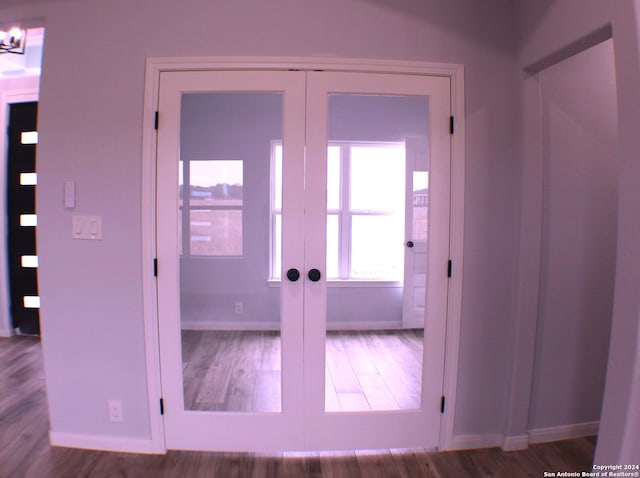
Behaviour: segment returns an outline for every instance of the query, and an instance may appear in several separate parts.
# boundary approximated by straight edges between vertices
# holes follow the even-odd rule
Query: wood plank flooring
[[[201,477],[240,478],[370,478],[443,478],[490,477],[494,478],[541,477],[544,471],[589,471],[593,457],[595,438],[587,438],[533,445],[524,451],[504,452],[496,448],[439,453],[420,450],[385,450],[332,453],[286,453],[270,456],[235,453],[169,451],[166,455],[146,455],[115,453],[51,447],[48,441],[49,426],[40,345],[37,338],[29,337],[0,338],[0,478],[103,478],[107,477],[156,478],[197,478]]]
[[[190,410],[257,412],[281,412],[281,348],[279,332],[243,331],[182,330],[183,370],[185,407]],[[326,342],[325,407],[328,412],[372,411],[416,409],[420,407],[423,330],[393,330],[328,332]]]

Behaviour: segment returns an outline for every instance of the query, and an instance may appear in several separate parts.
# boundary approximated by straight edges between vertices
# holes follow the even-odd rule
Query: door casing
[[[157,110],[160,73],[166,71],[211,70],[312,70],[414,74],[447,77],[451,83],[451,97],[452,125],[456,125],[451,135],[451,174],[450,257],[452,264],[448,295],[446,338],[446,349],[443,387],[446,404],[441,422],[439,450],[447,450],[452,446],[455,411],[462,288],[464,213],[465,156],[464,151],[464,73],[462,65],[418,62],[379,61],[350,59],[334,59],[326,60],[298,58],[238,58],[214,57],[206,58],[147,59],[143,121],[142,200],[142,218],[143,310],[151,443],[145,451],[164,453],[166,449],[164,435],[164,424],[160,408],[162,396],[157,305],[157,286],[155,276],[156,226],[155,222],[156,172],[156,138],[155,127],[156,121],[163,121],[155,115]]]

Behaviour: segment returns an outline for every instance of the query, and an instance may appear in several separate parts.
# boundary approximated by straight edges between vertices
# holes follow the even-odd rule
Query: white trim
[[[159,76],[159,72],[151,63],[147,62],[145,76],[145,84],[143,108],[142,137],[142,174],[141,197],[141,266],[143,273],[142,289],[146,371],[151,441],[153,452],[166,453],[164,430],[164,421],[158,410],[159,401],[162,397],[162,392],[160,374],[160,357],[157,312],[157,292],[156,281],[153,275],[156,246],[155,239],[155,181],[156,167],[155,163],[156,147],[154,123],[157,104]]]
[[[465,170],[465,130],[464,67],[460,65],[450,65],[451,89],[451,113],[454,118],[454,133],[451,137],[451,206],[450,229],[450,258],[452,262],[452,274],[449,283],[449,296],[447,314],[446,348],[443,393],[446,398],[446,409],[441,421],[441,428],[439,450],[446,450],[453,447],[459,361],[460,330],[462,299],[464,230]]]
[[[13,334],[13,330],[6,328],[1,328],[0,331],[0,337],[11,337]]]
[[[50,442],[52,446],[106,451],[136,453],[142,453],[147,454],[158,453],[153,444],[152,440],[112,436],[75,434],[49,431]]]
[[[0,211],[3,211],[3,218],[0,222],[0,236],[3,247],[3,253],[0,254],[0,336],[12,336],[14,332],[11,326],[10,297],[10,284],[7,260],[6,246],[8,238],[8,230],[6,216],[5,212],[7,207],[6,200],[6,193],[0,196]],[[3,133],[7,130],[8,124],[8,106],[12,104],[35,101],[39,101],[39,87],[0,91],[0,136],[0,149],[1,155],[0,184],[6,184],[6,173],[8,149],[7,135]]]
[[[440,435],[440,449],[451,449],[455,441],[453,434],[455,418],[459,349],[462,290],[464,220],[465,154],[464,67],[459,64],[431,63],[408,61],[401,61],[324,58],[298,58],[196,57],[186,58],[151,58],[147,60],[143,117],[142,196],[141,206],[143,291],[143,307],[151,435],[155,450],[165,450],[164,426],[163,419],[156,411],[161,392],[157,311],[156,282],[152,274],[155,251],[155,229],[154,214],[155,192],[155,162],[156,150],[154,120],[157,103],[160,72],[174,70],[195,70],[298,69],[392,73],[417,74],[448,77],[451,82],[451,113],[455,118],[455,133],[451,137],[451,179],[450,257],[453,261],[452,276],[449,285],[449,303],[447,314],[446,350],[443,393],[447,398],[447,410],[442,417]]]
[[[529,431],[530,443],[537,443],[570,439],[593,435],[597,435],[599,428],[599,421],[592,421],[568,425],[533,429]]]
[[[522,435],[512,436],[504,436],[501,448],[504,451],[511,451],[524,450],[528,448],[529,442],[529,436],[526,434]]]
[[[504,435],[500,433],[496,433],[493,434],[457,435],[451,438],[449,450],[458,450],[475,449],[495,447],[501,447],[504,441]]]
[[[260,58],[242,57],[191,57],[175,58],[159,57],[147,59],[147,66],[153,68],[158,74],[162,71],[211,70],[284,70],[292,69],[360,72],[417,74],[433,76],[453,77],[462,73],[462,65],[445,63],[385,60],[375,60],[344,58],[267,57]]]
[[[597,435],[599,427],[599,421],[594,421],[568,425],[535,429],[529,430],[529,434],[513,436],[506,436],[502,433],[486,434],[457,435],[452,438],[448,450],[459,450],[498,447],[505,451],[511,451],[527,449],[529,444],[564,440],[577,438],[586,436]]]
[[[248,330],[259,331],[276,331],[280,330],[280,324],[277,322],[260,322],[238,321],[181,321],[181,330],[213,330],[228,331],[233,330],[244,331]],[[327,325],[327,329],[333,331],[360,330],[364,329],[369,330],[398,330],[403,329],[401,321],[358,321],[350,322],[340,321],[338,322],[332,322]]]

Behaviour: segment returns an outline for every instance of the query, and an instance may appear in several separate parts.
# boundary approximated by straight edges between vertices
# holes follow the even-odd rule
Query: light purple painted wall
[[[596,0],[549,0],[541,2],[517,1],[520,38],[519,65],[524,68],[553,54],[570,44],[611,23],[614,37],[619,129],[618,232],[614,305],[607,374],[596,456],[596,462],[603,464],[635,463],[640,455],[639,442],[630,439],[638,436],[638,421],[632,419],[638,416],[638,387],[632,387],[637,376],[638,362],[639,297],[637,292],[640,287],[640,230],[636,218],[640,200],[637,184],[640,177],[640,139],[637,134],[637,126],[639,122],[640,98],[637,87],[640,82],[640,65],[638,51],[638,2],[634,0],[615,2],[600,2]],[[520,331],[514,344],[514,357],[513,382],[510,403],[512,414],[509,433],[519,434],[525,402],[517,390],[530,388],[533,353],[533,343],[527,340],[527,334],[535,329],[535,316],[525,311],[522,305],[531,303],[531,297],[522,291],[537,290],[537,278],[534,272],[524,277],[522,271],[533,271],[526,259],[530,255],[539,255],[540,243],[523,237],[520,242],[528,247],[521,247],[518,312],[524,312],[516,317],[516,330]],[[527,231],[526,222],[536,222],[536,205],[540,200],[539,193],[528,182],[527,177],[535,183],[541,179],[541,172],[534,159],[542,151],[536,151],[536,137],[542,133],[534,124],[540,119],[529,113],[535,111],[536,85],[529,79],[524,83],[523,166],[530,175],[523,176],[523,224],[521,230]]]
[[[617,104],[613,50],[613,41],[609,40],[546,69],[540,73],[543,135],[543,178],[542,248],[534,384],[529,429],[538,429],[599,421],[603,394],[612,314],[617,230],[617,190],[618,168],[617,145]]]
[[[45,16],[47,30],[41,90],[39,174],[41,178],[39,194],[42,314],[44,350],[52,430],[61,432],[147,438],[149,430],[142,317],[141,258],[140,204],[142,108],[146,57],[238,55],[329,56],[439,61],[465,64],[466,131],[465,258],[460,365],[455,430],[459,434],[501,433],[505,421],[514,289],[519,175],[516,120],[518,93],[514,51],[512,2],[508,0],[395,1],[379,0],[293,0],[217,2],[150,0],[112,0],[22,4],[0,9],[3,20]],[[77,181],[77,214],[95,214],[103,216],[104,239],[95,243],[70,240],[70,213],[62,208],[62,184],[69,179]],[[123,400],[125,423],[108,423],[106,401],[115,397]],[[113,47],[123,35],[128,39],[125,46]]]

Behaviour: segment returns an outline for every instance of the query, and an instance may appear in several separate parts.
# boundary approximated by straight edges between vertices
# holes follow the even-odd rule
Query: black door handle
[[[321,276],[321,272],[317,269],[314,268],[314,269],[309,270],[308,275],[309,280],[316,282],[320,280]]]
[[[294,268],[292,268],[288,270],[286,274],[287,278],[291,281],[294,282],[298,280],[300,276],[300,272],[296,269]]]
[[[408,246],[406,247],[413,248],[414,246],[414,242],[410,240],[408,241],[407,241],[406,245]]]

